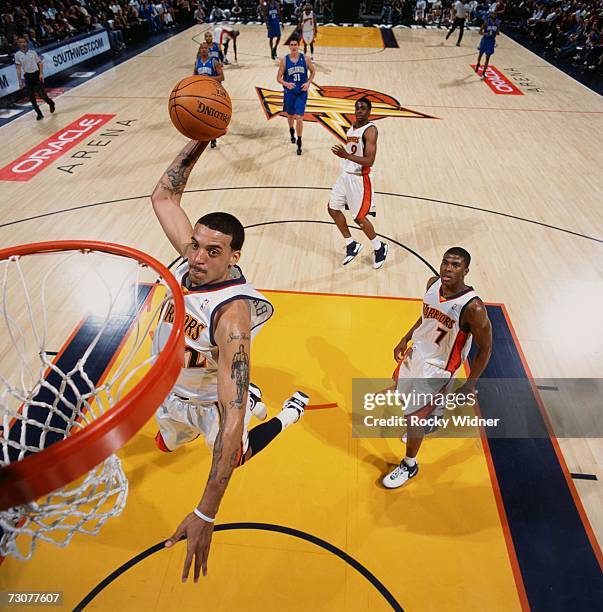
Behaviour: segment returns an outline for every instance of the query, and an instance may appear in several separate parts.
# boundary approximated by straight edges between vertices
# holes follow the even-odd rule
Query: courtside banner
[[[10,163],[0,170],[0,180],[9,181],[28,181],[36,175],[43,169],[58,159],[67,151],[75,146],[117,115],[111,114],[86,114],[62,129],[24,154],[16,160]]]
[[[106,52],[110,50],[110,43],[108,35],[106,31],[102,30],[85,38],[80,39],[73,42],[69,42],[59,47],[42,52],[44,67],[44,75],[49,76],[57,73],[67,68],[78,64],[90,58]]]
[[[489,66],[486,72],[486,78],[484,79],[487,84],[494,93],[500,95],[524,95],[522,91],[515,86],[506,76],[493,66]],[[480,69],[479,75],[482,76],[482,69]],[[470,66],[475,70],[475,64]]]
[[[57,45],[36,49],[44,64],[43,73],[45,78],[58,73],[93,57],[109,51],[111,47],[107,31],[101,29],[100,31]],[[15,64],[0,68],[0,97],[16,92],[20,89]]]

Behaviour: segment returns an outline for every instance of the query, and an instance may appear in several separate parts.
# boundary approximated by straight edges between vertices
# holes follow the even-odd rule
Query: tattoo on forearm
[[[165,173],[165,178],[162,182],[162,186],[174,195],[181,195],[184,191],[190,172],[192,164],[192,159],[189,157],[183,157],[180,161],[176,161]]]
[[[227,342],[230,342],[234,340],[246,340],[244,339],[250,340],[250,334],[248,334],[244,332],[230,332],[229,335]]]
[[[216,480],[218,473],[218,466],[221,460],[223,452],[222,425],[220,422],[220,428],[217,435],[214,443],[212,463],[211,470],[209,476],[209,481],[212,481]]]
[[[235,402],[231,402],[232,406],[242,410],[244,395],[247,391],[249,386],[249,357],[245,350],[244,344],[240,344],[239,350],[234,354],[231,366],[231,379],[235,381],[237,389],[237,397]]]
[[[192,150],[180,154],[174,161],[166,171],[160,182],[161,187],[174,195],[180,195],[184,192],[187,181],[194,165],[205,147],[200,147],[199,145],[195,145]]]
[[[220,401],[218,404],[218,410],[220,417],[220,427],[214,443],[213,451],[212,464],[211,470],[209,476],[209,481],[216,481],[218,478],[219,465],[222,460],[224,449],[223,437],[222,435],[224,423],[224,406]],[[223,485],[227,485],[234,469],[237,465],[239,460],[239,450],[237,449],[231,453],[227,468],[227,473],[225,474],[219,479],[218,484]]]

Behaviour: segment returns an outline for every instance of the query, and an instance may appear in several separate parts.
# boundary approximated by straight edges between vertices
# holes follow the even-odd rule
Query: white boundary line
[[[592,89],[585,85],[569,74],[559,68],[544,58],[529,49],[513,39],[507,35],[501,32],[501,34],[515,45],[526,51],[530,53],[547,64],[561,74],[568,78],[599,98],[603,97]]]

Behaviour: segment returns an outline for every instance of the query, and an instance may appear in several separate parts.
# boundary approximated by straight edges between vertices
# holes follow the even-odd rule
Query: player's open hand
[[[310,86],[310,82],[308,81],[301,86],[302,91],[306,92],[308,91]]]
[[[331,149],[332,153],[337,156],[341,158],[346,159],[347,158],[347,154],[346,150],[344,146],[337,144],[339,145],[334,145]]]
[[[285,81],[284,85],[287,89],[291,90],[295,88],[295,84],[294,83],[286,82]]]
[[[182,583],[187,581],[194,556],[195,561],[194,566],[194,583],[198,582],[201,569],[204,576],[207,576],[207,564],[213,531],[214,525],[203,520],[197,517],[193,512],[186,516],[172,536],[164,543],[167,548],[171,547],[182,538],[186,538],[187,550],[182,576]]]

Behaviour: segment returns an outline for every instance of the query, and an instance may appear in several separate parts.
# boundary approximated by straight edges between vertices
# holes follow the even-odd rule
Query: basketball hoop
[[[58,241],[29,244],[0,250],[0,327],[3,347],[0,363],[0,555],[11,554],[22,559],[31,558],[37,539],[65,546],[76,532],[97,533],[104,522],[122,511],[127,494],[127,480],[115,453],[143,426],[174,385],[181,369],[184,346],[184,302],[181,288],[167,268],[146,253],[122,245],[91,241]],[[149,350],[153,329],[167,301],[174,303],[175,313],[173,328],[160,352]],[[114,363],[103,347],[104,338],[115,338],[117,329],[122,330],[119,363]],[[66,351],[71,351],[76,339],[80,352],[67,372],[58,367]],[[107,362],[101,373],[95,361],[102,348]],[[50,311],[54,311],[56,323],[50,324]],[[58,354],[51,350],[60,344],[64,347]],[[76,336],[90,320],[82,337]],[[75,328],[69,343],[63,340]]]

